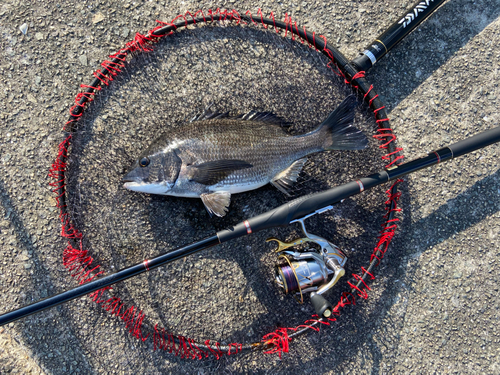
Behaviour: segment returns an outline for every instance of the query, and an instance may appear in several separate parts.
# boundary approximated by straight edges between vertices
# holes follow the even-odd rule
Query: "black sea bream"
[[[309,154],[329,150],[357,150],[365,148],[368,142],[366,136],[352,125],[356,103],[356,99],[352,94],[314,130],[302,135],[290,136],[283,130],[277,117],[268,113],[250,112],[242,116],[230,117],[226,114],[204,113],[186,125],[159,137],[141,155],[124,178],[124,187],[130,190],[153,194],[201,198],[209,213],[222,217],[228,210],[231,194],[252,190],[270,183],[286,194],[288,189],[296,180]]]

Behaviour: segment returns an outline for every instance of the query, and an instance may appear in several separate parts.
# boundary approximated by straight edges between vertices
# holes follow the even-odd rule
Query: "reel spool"
[[[304,293],[310,293],[311,302],[318,316],[328,318],[332,313],[332,305],[321,295],[334,286],[345,273],[344,267],[347,258],[338,247],[322,237],[308,233],[305,227],[304,220],[312,215],[291,222],[299,222],[303,233],[305,237],[289,242],[283,242],[276,238],[268,238],[266,242],[275,241],[279,244],[276,253],[279,253],[276,268],[276,281],[286,294],[293,293],[300,304],[304,302]],[[291,251],[286,249],[309,242],[319,245],[320,249],[312,247],[302,251]]]

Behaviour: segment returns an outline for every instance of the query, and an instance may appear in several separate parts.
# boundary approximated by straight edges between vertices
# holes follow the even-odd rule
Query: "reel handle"
[[[321,295],[314,292],[310,294],[310,299],[313,306],[317,315],[320,317],[325,318],[329,318],[332,314],[332,312],[333,308],[331,303],[329,302]]]

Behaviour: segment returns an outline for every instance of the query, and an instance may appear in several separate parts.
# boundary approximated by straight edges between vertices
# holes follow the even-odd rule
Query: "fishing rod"
[[[246,220],[230,228],[218,232],[214,235],[129,267],[107,276],[101,277],[72,289],[7,313],[0,315],[0,326],[59,305],[164,265],[224,242],[266,229],[282,226],[297,222],[300,224],[305,237],[289,243],[285,243],[273,238],[269,239],[278,242],[278,251],[285,263],[277,266],[276,279],[286,293],[296,293],[303,301],[303,293],[310,292],[311,303],[320,317],[328,318],[332,313],[331,305],[322,297],[323,293],[331,288],[344,273],[345,256],[337,247],[321,237],[307,233],[304,222],[307,218],[331,209],[332,205],[364,191],[414,172],[469,153],[500,141],[500,126],[430,153],[426,156],[414,160],[367,176],[343,185],[321,192],[303,196],[264,213]],[[285,249],[307,242],[314,242],[322,248],[318,251],[313,249],[301,252],[293,252]]]

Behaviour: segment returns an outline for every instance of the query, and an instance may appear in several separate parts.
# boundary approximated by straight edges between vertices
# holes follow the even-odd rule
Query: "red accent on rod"
[[[251,234],[252,232],[252,230],[249,222],[247,221],[249,220],[245,220],[244,223],[245,226],[247,230],[247,234]]]
[[[438,161],[436,162],[439,164],[441,160],[439,155],[435,150],[434,153],[437,157]]]

